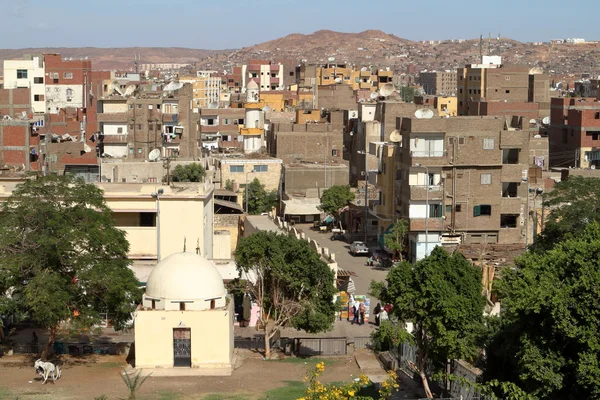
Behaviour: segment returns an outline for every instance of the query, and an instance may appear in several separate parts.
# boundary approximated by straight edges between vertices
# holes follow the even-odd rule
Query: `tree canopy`
[[[389,231],[384,234],[384,246],[391,251],[398,254],[402,261],[404,251],[406,250],[406,238],[408,231],[408,222],[404,219],[400,219],[394,223],[389,230]]]
[[[548,250],[561,240],[570,238],[584,230],[586,225],[593,221],[600,221],[600,184],[600,178],[589,178],[578,176],[572,176],[557,184],[550,193],[544,194],[543,204],[550,210],[549,216],[545,218],[544,229],[536,240],[534,249]]]
[[[205,169],[201,164],[197,163],[190,163],[192,164],[180,165],[182,164],[176,166],[171,174],[172,182],[202,182],[206,175]]]
[[[290,325],[297,329],[302,329],[310,333],[314,333],[331,329],[334,319],[336,307],[333,300],[336,289],[334,285],[335,274],[307,242],[288,235],[280,235],[273,232],[261,231],[241,239],[236,249],[235,256],[238,271],[247,275],[251,283],[250,288],[255,299],[262,309],[260,320],[265,336],[265,350],[267,358],[270,352],[269,340],[282,328]]]
[[[45,356],[56,335],[59,325],[67,320],[72,328],[87,329],[100,321],[101,313],[108,313],[116,328],[121,328],[129,321],[141,294],[133,273],[128,267],[130,263],[127,257],[129,245],[124,232],[116,228],[111,212],[104,200],[102,191],[97,187],[71,175],[62,176],[50,175],[45,177],[28,180],[16,187],[12,194],[2,206],[0,217],[0,293],[7,294],[0,297],[0,308],[3,313],[13,313],[21,315],[42,327],[50,329],[50,339],[43,354]]]
[[[426,376],[426,368],[427,360],[431,360],[433,368],[437,368],[448,359],[472,359],[478,353],[478,341],[483,331],[483,314],[485,299],[482,295],[481,272],[459,253],[449,254],[441,247],[436,247],[429,256],[413,264],[402,262],[390,270],[385,283],[372,282],[371,291],[373,295],[387,303],[393,304],[392,313],[403,323],[411,322],[414,327],[412,336],[417,349],[417,364],[415,368],[420,375],[428,397],[432,396]]]
[[[276,190],[268,191],[265,189],[265,185],[260,182],[258,178],[254,178],[248,185],[247,191],[248,195],[248,213],[251,215],[258,215],[262,213],[269,212],[278,205],[278,195]],[[244,205],[246,201],[246,191],[244,191]]]
[[[335,217],[338,218],[342,209],[355,199],[355,194],[351,191],[351,187],[348,185],[335,185],[323,191],[321,199],[321,204],[318,208],[322,211]]]
[[[565,234],[565,238],[551,249],[538,252],[529,252],[516,260],[516,269],[506,270],[496,286],[503,306],[496,333],[488,345],[486,371],[487,377],[515,383],[529,393],[544,399],[585,399],[600,398],[600,307],[598,302],[600,288],[600,224],[593,220],[576,236]],[[570,226],[567,221],[563,224],[557,220],[557,227]],[[586,199],[574,198],[572,204],[582,202]],[[598,212],[592,208],[588,211],[590,216]],[[584,182],[577,179],[575,183],[577,187]],[[562,215],[575,215],[570,212]]]

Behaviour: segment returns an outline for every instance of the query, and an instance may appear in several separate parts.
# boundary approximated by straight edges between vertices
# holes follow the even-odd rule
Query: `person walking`
[[[355,323],[359,324],[359,314],[358,310],[356,306],[356,303],[354,303],[352,307],[353,316],[352,325]]]
[[[380,303],[377,303],[376,307],[374,308],[373,313],[375,316],[375,322],[376,326],[380,326],[380,314],[382,310]]]
[[[365,316],[366,308],[364,304],[364,303],[361,302],[359,306],[360,321],[359,325],[363,325],[365,321]]]

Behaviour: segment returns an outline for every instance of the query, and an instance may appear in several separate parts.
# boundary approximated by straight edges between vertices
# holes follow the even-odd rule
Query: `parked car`
[[[350,246],[350,252],[353,256],[362,255],[368,255],[369,253],[369,249],[367,245],[363,242],[359,241],[354,241]]]

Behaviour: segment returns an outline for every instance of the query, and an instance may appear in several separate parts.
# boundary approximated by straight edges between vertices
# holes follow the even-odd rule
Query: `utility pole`
[[[166,157],[163,161],[163,167],[166,171],[166,181],[167,185],[170,185],[170,169],[171,157]]]

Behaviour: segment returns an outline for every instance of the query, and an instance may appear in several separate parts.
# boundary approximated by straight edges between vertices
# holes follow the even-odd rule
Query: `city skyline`
[[[546,1],[542,10],[539,5],[508,0],[499,5],[469,1],[458,7],[449,7],[447,2],[430,1],[425,9],[421,3],[399,4],[390,0],[381,0],[375,8],[357,0],[323,3],[307,0],[303,4],[284,0],[255,0],[251,7],[238,0],[229,3],[239,6],[235,12],[221,4],[199,4],[191,0],[173,0],[168,7],[156,0],[132,1],[125,7],[115,0],[80,3],[69,0],[59,0],[49,3],[38,0],[20,0],[10,3],[6,0],[0,0],[9,16],[8,22],[0,26],[0,48],[8,49],[46,47],[181,47],[201,49],[237,49],[276,39],[294,33],[309,34],[322,29],[343,32],[358,32],[375,29],[412,41],[454,39],[472,39],[490,34],[495,38],[499,33],[504,37],[524,42],[547,41],[558,38],[579,37],[591,40],[599,39],[595,30],[594,17],[600,9],[599,4],[588,0],[577,2],[582,6],[566,9],[556,0]],[[364,7],[372,7],[374,17],[364,13]],[[578,24],[564,24],[576,18]],[[562,13],[550,12],[560,7]],[[356,10],[354,21],[352,10]]]

